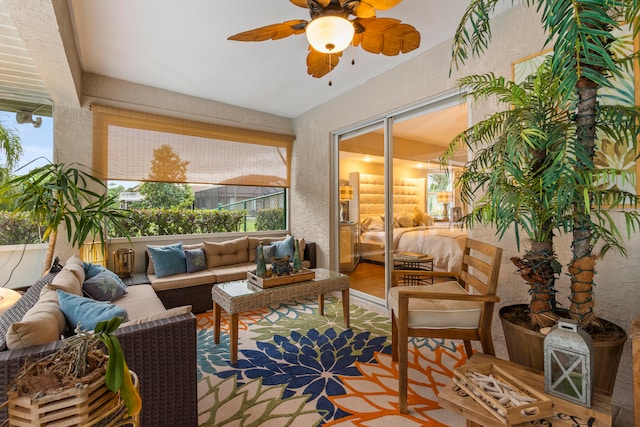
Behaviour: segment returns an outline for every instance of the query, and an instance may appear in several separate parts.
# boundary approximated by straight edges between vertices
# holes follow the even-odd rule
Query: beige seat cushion
[[[41,292],[38,301],[25,314],[20,322],[13,323],[6,332],[6,344],[8,349],[18,349],[47,343],[59,340],[61,335],[66,328],[66,321],[58,303],[56,291],[50,288],[44,287]]]
[[[138,318],[134,320],[131,320],[121,324],[120,327],[144,323],[156,320],[164,319],[180,315],[191,313],[192,309],[192,305],[183,306],[177,307],[147,316]]]
[[[245,263],[226,266],[218,267],[214,269],[216,277],[216,283],[228,282],[238,280],[243,280],[247,279],[247,272],[251,271],[256,269],[256,264],[249,262],[250,263]]]
[[[450,328],[473,329],[478,327],[483,304],[479,302],[444,300],[433,300],[410,298],[409,303],[409,310],[408,323],[410,328],[419,328],[442,329]],[[397,318],[398,312],[398,297],[400,289],[409,289],[413,291],[421,291],[435,293],[468,294],[455,280],[432,285],[422,286],[400,286],[392,287],[389,292],[389,303]]]
[[[215,283],[217,279],[216,274],[211,270],[202,270],[192,273],[185,273],[163,277],[159,278],[153,274],[147,276],[155,291],[162,291],[172,289],[184,288],[199,285]]]
[[[164,306],[154,291],[151,285],[136,285],[127,287],[127,294],[113,302],[113,304],[123,308],[127,311],[128,320],[131,321],[155,315],[166,311]]]

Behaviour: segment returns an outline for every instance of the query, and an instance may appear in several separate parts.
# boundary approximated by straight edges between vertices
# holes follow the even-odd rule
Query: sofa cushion
[[[252,271],[256,269],[256,263],[248,262],[245,263],[223,266],[215,268],[216,283],[220,283],[224,282],[247,279],[247,272]]]
[[[164,319],[180,315],[191,313],[192,309],[192,305],[188,305],[184,306],[176,307],[170,309],[159,312],[146,316],[135,319],[121,324],[120,328],[132,325],[144,323],[156,320]]]
[[[117,306],[105,301],[98,301],[88,298],[68,293],[61,290],[57,290],[60,307],[71,329],[75,330],[78,325],[84,330],[90,331],[95,329],[95,326],[101,321],[108,321],[115,317],[120,317],[124,321],[128,320],[126,310],[121,307]]]
[[[205,253],[203,247],[198,249],[184,250],[185,254],[186,262],[187,273],[192,273],[206,269],[206,258]]]
[[[186,272],[186,260],[182,243],[180,242],[175,244],[158,247],[147,247],[154,264],[155,274],[158,277],[163,277]]]
[[[167,246],[165,245],[147,245],[147,249],[145,252],[145,274],[155,274],[155,267],[152,259],[149,254],[149,248]],[[183,244],[183,250],[189,250],[201,248],[205,248],[204,247],[203,243],[199,243],[195,244]]]
[[[229,265],[241,263],[245,263],[249,261],[248,246],[248,236],[243,236],[243,237],[223,242],[204,242],[204,247],[207,260],[207,268],[211,268],[225,265]]]
[[[44,344],[58,340],[66,328],[65,318],[58,303],[58,299],[56,291],[45,286],[42,289],[38,301],[26,312],[21,320],[10,325],[5,336],[7,348],[12,349],[26,348],[31,346]]]
[[[128,316],[128,320],[132,321],[164,312],[166,309],[154,291],[151,285],[136,285],[138,286],[129,287],[127,295],[113,302],[113,304],[126,310]]]
[[[159,278],[154,275],[148,275],[149,280],[154,290],[158,292],[172,289],[176,289],[199,285],[217,283],[217,277],[214,270],[207,269],[189,274],[184,274]],[[128,288],[129,292],[132,289]]]
[[[76,295],[82,295],[82,285],[85,279],[85,272],[82,260],[77,256],[73,256],[67,260],[62,270],[55,276],[50,284],[45,286],[53,290],[60,289]]]
[[[85,272],[85,280],[89,279],[95,276],[106,269],[105,267],[99,264],[98,264],[83,262],[83,268]]]
[[[273,245],[263,245],[263,252],[265,263],[271,263],[272,258],[275,252],[275,246]],[[255,249],[255,254],[253,258],[254,261],[257,261],[258,255],[258,251],[260,247],[259,244]]]
[[[106,269],[84,281],[82,288],[84,293],[88,296],[95,300],[111,302],[121,297],[127,293],[126,287],[122,279],[113,272]]]
[[[272,255],[275,257],[281,258],[289,255],[289,260],[293,262],[294,254],[294,240],[293,236],[287,236],[284,240],[278,241],[274,241],[269,243],[275,247],[275,253]]]

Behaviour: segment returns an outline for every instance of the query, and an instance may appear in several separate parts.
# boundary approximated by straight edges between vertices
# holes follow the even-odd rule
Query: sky
[[[9,112],[0,112],[0,124],[6,128],[12,129],[18,133],[21,139],[23,154],[15,171],[16,174],[23,174],[36,167],[45,165],[49,161],[53,161],[53,119],[50,117],[42,117],[42,125],[37,129],[31,123],[18,124],[16,121],[16,114]],[[4,155],[0,153],[0,159],[4,160]],[[33,118],[41,117],[36,114]],[[32,160],[34,162],[29,164]]]

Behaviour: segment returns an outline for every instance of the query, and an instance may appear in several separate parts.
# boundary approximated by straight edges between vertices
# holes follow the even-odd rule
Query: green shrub
[[[155,209],[136,209],[130,210],[129,218],[123,223],[123,227],[128,230],[130,236],[145,236],[191,234],[198,234],[240,231],[246,215],[246,211],[208,210]],[[120,237],[111,234],[114,230],[110,230],[110,237]]]
[[[282,230],[286,228],[285,219],[285,215],[284,208],[276,208],[272,209],[267,209],[258,211],[256,215],[256,222],[255,226],[256,230],[260,231],[275,230]]]
[[[39,227],[33,223],[26,213],[22,213],[14,214],[10,212],[0,211],[0,245],[35,244],[42,243],[40,238]]]

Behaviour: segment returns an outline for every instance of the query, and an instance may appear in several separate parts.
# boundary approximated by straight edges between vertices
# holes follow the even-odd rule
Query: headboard
[[[350,184],[353,188],[354,197],[350,206],[351,219],[360,221],[368,216],[383,216],[385,211],[384,208],[384,176],[380,175],[364,174],[357,172],[350,173]],[[426,178],[412,178],[394,177],[393,186],[394,214],[413,213],[415,206],[425,211],[425,192]]]

